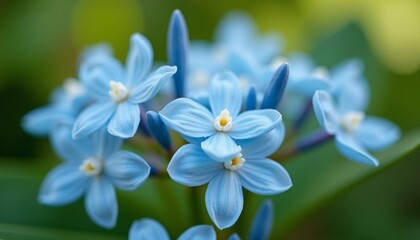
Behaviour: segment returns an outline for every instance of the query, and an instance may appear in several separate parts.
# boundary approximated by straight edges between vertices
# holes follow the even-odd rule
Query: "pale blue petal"
[[[127,57],[126,64],[126,85],[130,87],[135,87],[141,83],[144,79],[144,78],[149,72],[151,68],[153,61],[153,49],[148,39],[139,33],[134,33],[131,37],[130,49]]]
[[[47,175],[42,184],[38,197],[39,202],[43,204],[50,205],[64,205],[73,202],[81,197],[88,186],[89,182],[87,176],[82,173],[79,169],[79,165],[74,163],[64,163],[54,169]]]
[[[201,143],[201,147],[204,152],[212,159],[216,161],[223,162],[230,160],[234,157],[241,152],[241,147],[237,145],[231,137],[227,133],[223,133],[219,132],[210,137]]]
[[[74,124],[72,134],[74,138],[82,138],[87,136],[93,133],[106,124],[114,113],[116,109],[115,103],[94,103],[81,112],[77,118]]]
[[[188,137],[199,138],[203,137],[207,137],[214,134],[216,131],[213,125],[214,121],[214,118],[209,110],[203,106],[197,103],[192,100],[185,98],[176,99],[165,106],[159,113],[163,122],[170,128],[179,133]]]
[[[242,211],[243,207],[243,196],[241,184],[238,178],[234,172],[230,171],[224,171],[215,177],[209,184],[206,191],[205,198],[207,210],[210,217],[216,226],[220,229],[224,229],[232,226],[238,219]]]
[[[250,139],[258,137],[263,135],[270,131],[280,124],[282,120],[282,116],[277,110],[269,109],[265,109],[261,110],[255,110],[247,111],[237,116],[237,118],[233,119],[233,125],[232,129],[229,133],[230,136],[235,139]]]
[[[116,224],[117,217],[118,213],[118,209],[115,191],[114,187],[112,184],[111,180],[104,176],[96,178],[93,178],[90,186],[86,194],[85,201],[85,207],[87,212],[89,216],[95,223],[104,228],[113,228]]]
[[[210,90],[209,100],[211,109],[215,118],[225,109],[227,109],[233,118],[238,114],[241,108],[243,95],[239,85],[237,77],[233,73],[229,72],[225,72],[217,75],[210,81],[209,92]]]
[[[237,233],[232,234],[231,236],[229,236],[228,240],[241,240],[241,239]]]
[[[47,136],[51,129],[53,124],[59,119],[63,117],[63,113],[58,107],[52,106],[47,106],[35,109],[25,115],[22,120],[22,126],[25,131],[36,136]]]
[[[340,134],[335,136],[335,141],[337,149],[346,157],[352,160],[360,163],[369,165],[374,166],[378,166],[379,164],[378,160],[373,156],[365,149],[359,144],[356,142],[351,137],[344,135]]]
[[[137,130],[140,122],[140,109],[138,104],[134,104],[127,102],[123,102],[117,105],[117,109],[115,113],[112,117],[108,125],[108,129],[109,133],[115,136],[126,139],[133,137]]]
[[[193,186],[199,186],[209,182],[211,180],[221,171],[223,171],[223,163],[217,162],[210,159],[202,150],[198,145],[188,144],[183,146],[175,153],[170,162],[167,169],[169,176],[175,181],[183,185],[192,187]]]
[[[91,142],[93,143],[95,152],[97,156],[99,156],[103,158],[106,158],[112,154],[120,148],[123,142],[123,140],[110,134],[109,133],[106,127],[103,127],[97,131],[93,134],[91,136]]]
[[[125,151],[118,151],[108,157],[105,161],[105,170],[106,174],[110,177],[115,185],[119,188],[125,190],[134,190],[140,187],[140,186],[148,177],[150,173],[150,167],[144,159],[137,155],[131,152]]]
[[[389,121],[381,118],[373,117],[367,117],[361,122],[359,127],[354,134],[355,139],[368,149],[375,150],[380,150],[388,147],[394,143],[400,138],[401,134],[400,129],[396,125]]]
[[[72,136],[72,123],[61,123],[59,124],[55,124],[52,132],[50,136],[51,145],[58,156],[62,159],[68,161],[72,161],[81,163],[83,160],[95,155],[96,154],[92,141],[88,138],[84,138],[75,140]]]
[[[255,24],[253,20],[247,13],[240,11],[232,11],[224,16],[216,31],[216,37],[219,42],[227,44],[234,45],[239,41],[248,41],[256,35],[256,28]]]
[[[249,237],[250,240],[265,240],[269,239],[272,229],[274,215],[273,208],[273,204],[271,200],[266,200],[260,208],[257,213],[253,220]]]
[[[317,91],[316,91],[313,97],[313,106],[315,114],[319,123],[322,127],[327,132],[330,134],[334,134],[336,131],[338,120],[336,115],[336,111],[334,105],[333,100],[331,96],[328,92],[321,90]]]
[[[155,220],[147,218],[143,218],[143,219],[135,221],[131,226],[130,228],[129,235],[129,240],[170,240],[170,238],[166,230],[165,229],[160,223]]]
[[[145,102],[149,100],[156,95],[161,88],[176,72],[177,68],[173,66],[162,66],[156,70],[146,77],[147,78],[135,86],[133,86],[130,98],[127,100],[133,103],[141,103]]]
[[[329,81],[322,79],[316,77],[312,75],[311,75],[297,81],[293,82],[290,87],[290,90],[293,91],[304,94],[305,96],[312,97],[316,90],[327,90],[330,88],[331,84]]]
[[[185,231],[178,239],[179,240],[216,240],[216,233],[212,226],[208,225],[198,225],[190,228]]]
[[[242,148],[241,154],[246,158],[261,158],[266,157],[274,153],[279,148],[283,141],[285,136],[285,127],[282,121],[278,126],[269,132],[257,138],[246,140],[239,140],[235,142]]]
[[[354,79],[356,80],[344,82],[338,91],[332,94],[337,97],[338,108],[340,109],[340,112],[357,111],[365,111],[369,103],[370,94],[370,90],[366,80],[364,79]]]
[[[261,158],[255,159],[249,158],[245,158],[245,162],[241,168],[237,172],[242,186],[252,192],[262,195],[271,195],[280,193],[285,191],[289,189],[292,185],[291,179],[287,171],[278,163],[270,159],[264,158],[266,159]]]
[[[82,63],[79,74],[80,80],[87,89],[87,91],[95,97],[101,99],[108,98],[110,97],[108,92],[110,89],[110,81],[121,82],[125,82],[125,78],[122,65],[116,60],[110,56],[101,55],[99,56],[93,57],[86,61]]]

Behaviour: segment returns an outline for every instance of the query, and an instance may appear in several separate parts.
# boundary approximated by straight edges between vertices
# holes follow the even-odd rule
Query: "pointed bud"
[[[187,70],[187,56],[188,46],[189,42],[188,31],[184,18],[182,14],[179,10],[175,10],[172,15],[170,20],[168,32],[167,43],[167,49],[169,64],[172,65],[177,66],[177,72],[173,76],[174,83],[175,89],[175,96],[178,98],[185,96],[185,85]]]
[[[168,128],[166,126],[164,123],[161,119],[158,113],[152,111],[148,111],[146,115],[147,123],[148,128],[149,132],[153,137],[162,147],[168,151],[172,151],[172,144]]]
[[[248,239],[253,240],[262,240],[269,239],[270,234],[271,234],[273,222],[273,204],[271,200],[266,200],[260,208],[257,213],[253,220],[251,227],[251,230]]]
[[[287,63],[284,63],[278,68],[274,74],[270,83],[264,95],[264,97],[261,105],[261,109],[266,109],[268,108],[275,109],[279,103],[281,99],[285,89],[287,83],[289,72],[289,67]]]
[[[145,106],[144,107],[142,103],[140,106],[139,104],[140,110],[140,119],[139,130],[137,131],[141,131],[145,136],[150,137],[151,137],[151,133],[150,135],[147,125],[146,113]]]
[[[257,95],[256,90],[254,86],[253,86],[249,89],[248,94],[246,99],[245,108],[246,111],[251,110],[255,110],[257,106]]]

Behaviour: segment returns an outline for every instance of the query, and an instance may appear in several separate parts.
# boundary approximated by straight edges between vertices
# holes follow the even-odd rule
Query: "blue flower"
[[[143,218],[143,219],[135,221],[132,225],[129,232],[129,240],[168,240],[170,239],[168,234],[164,227],[158,222],[155,220],[147,218]],[[216,233],[212,226],[206,225],[199,225],[189,228],[177,239],[182,240],[216,240]]]
[[[162,121],[170,128],[176,131],[186,138],[188,141],[201,144],[203,151],[213,159],[223,162],[236,156],[241,151],[241,147],[233,140],[240,140],[256,138],[270,131],[281,123],[281,115],[278,111],[270,109],[247,111],[239,115],[242,103],[242,93],[239,88],[239,84],[236,76],[230,73],[223,73],[215,76],[210,85],[210,92],[209,101],[211,110],[189,99],[183,98],[176,99],[163,108],[160,114]]]
[[[131,38],[131,46],[126,63],[126,69],[116,60],[110,57],[103,56],[91,59],[82,64],[81,75],[81,80],[95,100],[95,102],[89,106],[79,115],[74,124],[73,133],[73,138],[81,138],[89,135],[105,125],[107,125],[108,132],[113,135],[123,138],[130,138],[135,134],[140,122],[140,113],[139,104],[149,100],[158,92],[161,87],[176,71],[176,67],[167,66],[163,66],[150,73],[153,59],[153,53],[152,48],[148,40],[143,36],[139,34],[134,34]]]
[[[48,205],[64,205],[72,202],[78,199],[85,194],[85,208],[90,218],[97,224],[106,228],[111,228],[115,226],[118,212],[115,187],[124,190],[136,190],[149,176],[150,168],[146,161],[137,155],[131,152],[118,150],[122,144],[122,140],[113,136],[108,134],[105,128],[98,131],[87,138],[78,140],[74,140],[71,135],[71,124],[59,124],[56,128],[57,133],[52,136],[52,145],[57,154],[64,160],[62,164],[57,167],[49,173],[42,184],[38,198],[41,203]]]
[[[378,166],[379,164],[378,160],[367,151],[369,150],[379,150],[389,146],[399,139],[400,135],[400,131],[398,127],[387,120],[375,117],[365,116],[364,112],[357,109],[349,109],[349,104],[336,104],[330,92],[322,91],[316,91],[313,97],[313,106],[318,121],[324,130],[329,134],[334,136],[337,149],[345,156],[350,159],[367,165]],[[340,98],[336,101],[352,101],[355,99],[349,95],[347,99]]]
[[[185,145],[176,152],[170,162],[167,170],[170,177],[175,181],[183,185],[193,187],[209,183],[206,191],[205,198],[207,210],[210,217],[219,229],[223,229],[232,226],[237,220],[242,212],[243,204],[243,200],[242,187],[257,194],[264,195],[268,195],[277,194],[285,191],[292,186],[291,180],[286,170],[278,163],[266,157],[276,151],[283,140],[284,134],[284,127],[280,125],[268,133],[258,138],[251,140],[243,140],[237,141],[238,145],[242,146],[242,151],[232,158],[222,163],[203,152],[199,146],[192,144]]]

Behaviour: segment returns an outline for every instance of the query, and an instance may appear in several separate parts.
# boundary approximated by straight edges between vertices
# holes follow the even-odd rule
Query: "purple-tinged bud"
[[[148,128],[149,132],[153,137],[163,148],[169,152],[173,151],[172,150],[172,144],[168,128],[166,126],[162,120],[161,119],[158,113],[152,111],[148,111],[146,115],[147,123]]]
[[[254,86],[252,86],[249,90],[247,96],[245,105],[245,109],[246,111],[251,110],[255,110],[257,106],[257,95],[256,90]]]
[[[265,92],[263,100],[261,104],[261,109],[275,109],[279,103],[281,99],[285,89],[287,83],[289,72],[289,67],[287,63],[284,63],[277,69],[272,78],[270,83]]]
[[[260,208],[257,213],[253,220],[251,227],[251,230],[248,239],[253,240],[262,240],[269,239],[272,230],[273,220],[273,204],[271,200],[266,200]]]

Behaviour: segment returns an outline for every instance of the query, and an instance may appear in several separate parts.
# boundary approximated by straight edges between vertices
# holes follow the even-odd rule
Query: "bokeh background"
[[[302,0],[292,1],[258,0],[205,1],[187,0],[80,0],[76,1],[20,0],[1,0],[0,5],[0,141],[0,226],[16,227],[16,231],[22,231],[17,225],[36,225],[38,219],[30,212],[24,212],[24,205],[36,205],[37,182],[28,188],[28,194],[22,194],[23,183],[16,182],[15,174],[24,175],[25,171],[13,172],[16,166],[39,168],[39,180],[58,162],[49,146],[48,140],[34,138],[24,133],[20,126],[20,118],[33,108],[46,104],[51,90],[61,84],[66,77],[77,76],[78,54],[87,46],[101,42],[107,42],[112,45],[117,58],[124,60],[128,47],[130,34],[140,32],[147,36],[153,44],[156,59],[166,62],[166,34],[170,15],[174,9],[181,9],[186,19],[191,39],[212,39],[214,30],[222,16],[231,10],[244,10],[254,17],[261,32],[279,31],[284,39],[283,54],[301,50],[308,53],[321,65],[331,67],[347,58],[356,57],[362,59],[365,64],[365,72],[372,91],[372,98],[368,113],[384,117],[398,124],[404,133],[420,127],[419,95],[420,85],[420,2],[416,0]],[[420,233],[420,152],[418,149],[398,163],[335,197],[310,214],[288,231],[284,239],[420,239]],[[84,219],[85,226],[77,230],[108,233]],[[124,229],[114,230],[114,234],[124,236]],[[74,227],[69,225],[60,227],[68,230]],[[82,208],[81,203],[76,203],[77,208]],[[41,210],[52,211],[43,206]]]

